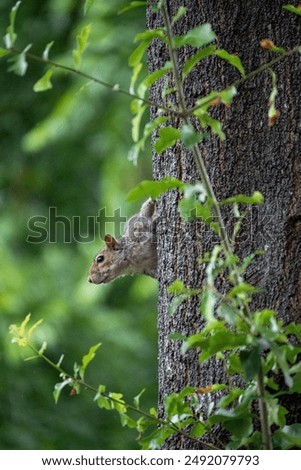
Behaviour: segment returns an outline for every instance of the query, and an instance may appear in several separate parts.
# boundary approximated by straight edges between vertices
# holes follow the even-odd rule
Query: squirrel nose
[[[88,277],[88,281],[89,283],[93,283],[92,278],[90,277]]]

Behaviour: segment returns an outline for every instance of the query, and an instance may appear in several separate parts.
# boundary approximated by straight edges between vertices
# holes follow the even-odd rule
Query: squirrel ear
[[[107,248],[113,248],[117,242],[116,239],[112,236],[108,234],[106,236],[105,234],[104,240],[107,246]]]

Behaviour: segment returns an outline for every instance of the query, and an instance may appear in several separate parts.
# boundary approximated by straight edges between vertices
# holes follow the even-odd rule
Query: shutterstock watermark
[[[113,215],[108,215],[105,208],[100,209],[97,216],[88,216],[84,219],[77,215],[70,217],[58,214],[57,207],[49,207],[48,216],[36,215],[32,217],[28,220],[27,227],[29,231],[26,241],[33,244],[50,243],[56,243],[60,240],[64,243],[90,243],[102,239],[106,233],[111,233],[118,238],[122,233],[128,217],[122,216],[120,208],[114,210]]]
[[[156,229],[151,223],[159,223],[158,219],[151,221],[144,217],[138,215],[128,218],[124,215],[122,215],[121,208],[117,208],[110,214],[107,213],[107,208],[101,208],[96,216],[88,216],[85,218],[76,215],[69,217],[58,213],[57,207],[49,207],[48,215],[35,215],[28,220],[27,227],[29,232],[26,241],[32,244],[50,243],[50,244],[59,242],[68,243],[91,243],[97,240],[103,240],[106,233],[118,238],[124,233],[126,227],[127,229],[126,237],[139,237],[139,241],[145,239],[149,239],[148,235]],[[238,239],[239,243],[246,243],[256,240],[258,246],[268,245],[274,240],[275,236],[270,230],[272,215],[269,217],[261,212],[259,206],[252,206],[249,211],[242,225],[243,229],[238,235]],[[212,216],[205,224],[201,218],[197,219],[196,224],[196,238],[201,240],[205,232],[211,231],[216,231],[217,226],[215,218]],[[228,233],[231,233],[236,219],[229,220],[232,227],[227,229]],[[191,219],[195,222],[193,210]]]

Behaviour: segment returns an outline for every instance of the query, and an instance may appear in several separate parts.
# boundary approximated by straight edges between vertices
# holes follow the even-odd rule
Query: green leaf
[[[237,296],[240,297],[244,296],[244,294],[254,294],[259,292],[259,290],[255,287],[245,282],[241,282],[241,283],[234,287],[227,293],[227,297],[229,298],[233,298]]]
[[[156,81],[171,70],[172,70],[172,66],[171,62],[167,61],[163,67],[150,74],[143,80],[143,84],[148,88]]]
[[[7,29],[7,33],[4,37],[4,41],[7,48],[8,49],[12,48],[14,45],[17,38],[17,34],[15,32],[14,28],[17,11],[21,3],[21,1],[17,1],[17,2],[11,10],[10,13],[9,17],[10,19],[10,23]]]
[[[94,2],[94,0],[85,0],[84,9],[84,15],[86,15],[92,6]]]
[[[245,71],[243,66],[239,57],[235,55],[228,53],[225,49],[215,50],[215,55],[222,59],[226,60],[229,63],[236,68],[240,72],[242,76],[245,76]]]
[[[119,414],[121,423],[122,426],[125,427],[127,426],[128,427],[131,429],[136,429],[137,427],[137,423],[135,420],[125,413],[120,412]]]
[[[183,142],[187,148],[190,148],[197,144],[201,141],[205,139],[208,135],[206,133],[202,133],[196,132],[194,128],[190,125],[183,125],[180,131],[181,135],[181,138]]]
[[[229,406],[232,402],[242,395],[245,391],[244,389],[238,388],[233,388],[229,393],[229,394],[225,396],[219,401],[218,406],[220,408],[225,408]]]
[[[290,369],[287,360],[286,353],[286,349],[284,348],[280,348],[277,344],[271,343],[270,347],[284,376],[285,382],[286,384],[289,388],[293,386],[293,380],[290,374]]]
[[[0,58],[5,56],[11,53],[9,52],[11,51],[2,48],[0,48]]]
[[[245,335],[239,334],[229,330],[221,324],[213,330],[211,335],[207,336],[204,332],[198,333],[189,337],[183,344],[182,348],[184,353],[188,350],[192,348],[201,348],[202,352],[200,356],[200,362],[203,362],[209,358],[217,353],[222,352],[233,349],[235,349],[240,346],[245,346],[248,342],[248,337]]]
[[[260,192],[256,191],[251,196],[247,196],[242,194],[239,194],[235,196],[230,197],[221,201],[220,202],[221,205],[237,203],[241,203],[249,205],[253,204],[257,204],[259,205],[263,203],[264,202],[264,198],[262,194]]]
[[[62,390],[68,385],[69,385],[72,383],[72,379],[71,378],[67,378],[62,382],[57,383],[54,388],[53,395],[55,402],[55,404],[57,404]]]
[[[111,400],[106,396],[104,394],[106,390],[106,387],[103,385],[99,385],[97,394],[95,396],[94,400],[96,401],[99,408],[103,408],[107,410],[111,410]]]
[[[147,48],[149,44],[148,40],[143,42],[141,42],[132,53],[129,58],[129,60],[128,62],[130,67],[134,67],[141,63],[141,61]]]
[[[139,439],[139,443],[141,446],[143,450],[157,450],[161,449],[162,445],[166,439],[176,433],[177,431],[169,426],[160,426],[152,432],[146,436],[145,436],[141,439]]]
[[[165,32],[163,28],[157,28],[159,29],[150,30],[148,29],[141,33],[139,33],[135,36],[134,41],[134,42],[141,41],[146,41],[148,45],[153,39],[157,38],[163,40],[167,39],[166,38],[165,36]]]
[[[293,322],[292,322],[285,326],[285,330],[286,334],[291,334],[295,336],[297,337],[295,338],[301,339],[301,324],[297,324]]]
[[[187,289],[182,280],[176,279],[173,283],[168,286],[167,291],[168,293],[176,295],[179,295],[187,292]]]
[[[147,2],[145,1],[131,1],[130,4],[124,7],[120,10],[119,9],[118,14],[121,14],[132,9],[142,6],[146,6],[147,4]]]
[[[281,450],[294,448],[295,447],[301,448],[301,424],[299,423],[289,425],[285,426],[281,429],[277,430],[274,434],[273,437],[276,441],[281,449]]]
[[[184,64],[182,74],[183,72],[183,80],[199,62],[205,58],[211,55],[215,52],[217,46],[211,45],[197,52]]]
[[[181,131],[178,129],[168,126],[159,129],[158,134],[159,138],[155,141],[154,147],[155,151],[159,154],[163,153],[163,151],[170,147],[174,146],[177,141],[181,138]]]
[[[205,426],[203,423],[199,422],[193,426],[190,432],[191,432],[191,436],[196,437],[194,438],[199,438],[203,436],[206,432],[207,431]]]
[[[173,24],[177,21],[183,16],[186,14],[187,10],[187,8],[183,6],[180,6],[176,14],[172,19],[172,22]]]
[[[202,314],[208,323],[212,322],[214,319],[214,313],[216,302],[217,302],[218,298],[215,292],[213,292],[209,287],[204,293],[202,296],[201,301],[200,309]]]
[[[221,302],[218,307],[217,310],[218,315],[228,323],[231,325],[235,325],[237,321],[238,317],[237,311],[225,302]]]
[[[210,43],[216,39],[216,35],[212,29],[211,25],[209,23],[205,23],[192,29],[182,36],[178,36],[173,39],[177,48],[182,46],[189,45],[195,47],[201,47],[205,45]]]
[[[28,66],[26,55],[27,51],[31,48],[32,44],[29,44],[21,53],[14,56],[8,59],[8,62],[13,63],[8,69],[9,72],[13,72],[18,75],[20,76],[24,76],[27,70]]]
[[[89,352],[85,355],[83,356],[82,360],[82,364],[79,371],[80,376],[82,380],[84,379],[85,371],[87,367],[94,358],[96,353],[96,352],[101,345],[101,343],[99,343],[95,345],[91,347],[90,346]]]
[[[290,4],[283,6],[282,8],[295,14],[300,15],[301,15],[301,10],[300,6],[296,7],[294,5]]]
[[[243,370],[240,359],[236,352],[237,351],[235,351],[228,356],[227,368],[227,372],[231,375],[236,374],[242,374]]]
[[[222,129],[222,127],[221,122],[211,117],[206,110],[206,108],[210,107],[210,102],[208,102],[208,100],[209,96],[202,99],[205,100],[206,104],[203,108],[199,108],[194,111],[194,115],[198,118],[201,125],[204,128],[210,127],[212,132],[217,135],[221,140],[225,140],[226,137]],[[211,96],[219,97],[218,93],[214,92]],[[202,100],[198,100],[197,105],[201,104]]]
[[[135,143],[139,141],[140,127],[141,121],[145,111],[146,111],[147,107],[146,105],[142,105],[141,107],[140,105],[135,116],[133,117],[132,122],[132,138]],[[138,102],[141,103],[141,101]]]
[[[134,405],[138,410],[140,406],[140,399],[141,397],[144,393],[146,389],[144,389],[146,388],[142,389],[140,393],[134,397],[133,401]]]
[[[173,315],[179,306],[192,295],[189,294],[181,294],[173,298],[169,305],[168,309],[168,313],[169,315]]]
[[[52,41],[48,43],[45,48],[43,52],[43,55],[42,56],[45,61],[47,61],[49,57],[49,52],[54,43],[54,41]]]
[[[76,38],[77,40],[77,49],[73,50],[73,57],[74,63],[77,68],[80,68],[82,57],[82,56],[88,45],[88,40],[91,30],[91,24],[90,24],[86,26],[85,26],[77,36]]]
[[[129,192],[126,198],[127,202],[135,202],[143,198],[150,197],[155,200],[163,193],[169,190],[174,189],[180,189],[184,186],[184,182],[172,177],[168,177],[158,181],[145,180],[140,183]]]
[[[301,394],[301,370],[300,372],[296,374],[293,378],[293,384],[290,391],[292,392],[296,392]],[[298,365],[299,366],[301,366],[300,362]]]
[[[219,409],[215,414],[210,417],[210,423],[213,424],[222,423],[225,428],[235,437],[248,437],[252,433],[253,429],[252,416],[247,409],[242,412],[237,412],[234,410]]]
[[[233,86],[230,87],[220,93],[220,95],[222,103],[226,105],[226,106],[230,106],[234,97],[237,95],[237,89]]]
[[[261,362],[260,347],[256,346],[249,350],[244,350],[240,352],[239,357],[240,355],[240,360],[243,367],[246,379],[248,381],[254,378],[259,371],[261,366]]]
[[[127,409],[127,408],[123,399],[123,394],[114,392],[111,392],[110,391],[109,396],[111,403],[111,408],[114,409],[120,413],[126,413]]]
[[[33,90],[36,92],[40,92],[48,90],[52,88],[51,78],[53,74],[54,70],[53,68],[48,70],[47,70],[43,77],[38,80],[34,85]]]

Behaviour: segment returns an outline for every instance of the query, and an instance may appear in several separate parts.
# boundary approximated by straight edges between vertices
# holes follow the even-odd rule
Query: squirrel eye
[[[103,255],[99,255],[98,257],[97,255],[96,262],[98,263],[102,263],[104,260],[104,256]]]

